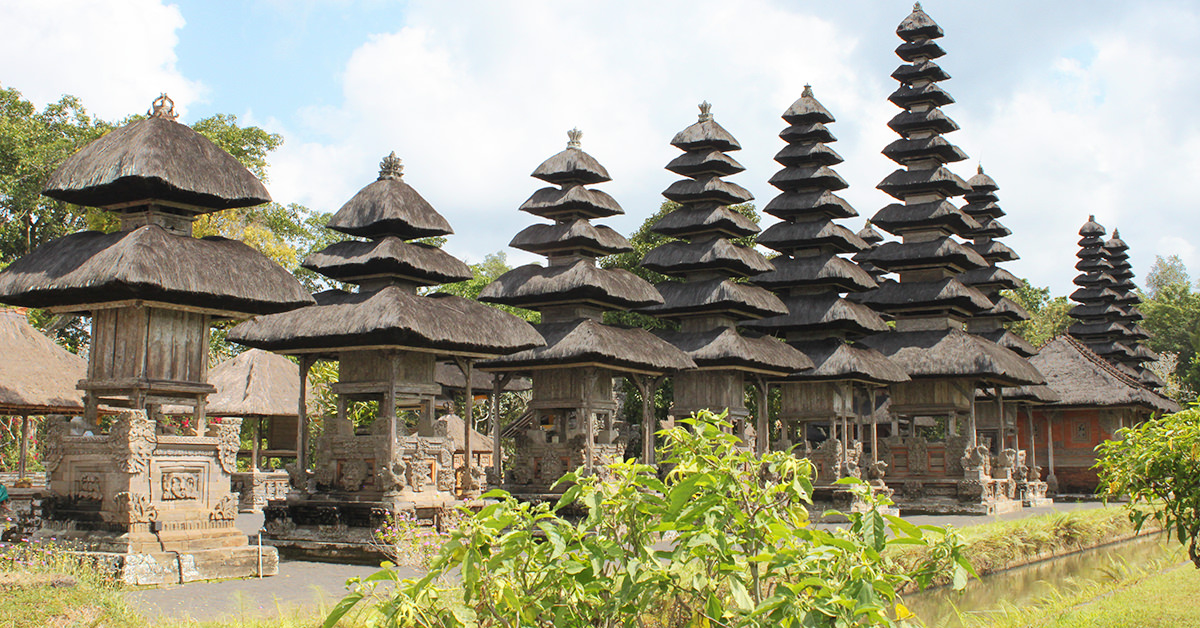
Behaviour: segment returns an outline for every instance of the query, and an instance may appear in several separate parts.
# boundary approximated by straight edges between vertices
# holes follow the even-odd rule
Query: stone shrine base
[[[278,574],[279,558],[275,547],[265,545],[228,548],[181,553],[165,552],[130,554],[107,552],[75,552],[74,554],[90,559],[100,570],[110,569],[116,578],[125,584],[138,586],[176,584],[199,581],[274,575]]]
[[[315,561],[377,565],[386,558],[374,534],[385,525],[390,512],[404,512],[412,514],[418,525],[440,526],[443,514],[465,503],[460,501],[447,502],[443,504],[418,504],[409,502],[361,501],[342,501],[330,499],[274,500],[263,509],[265,534],[262,542],[274,547],[284,558]]]

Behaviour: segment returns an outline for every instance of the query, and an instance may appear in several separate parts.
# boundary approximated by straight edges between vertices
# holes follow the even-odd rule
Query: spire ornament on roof
[[[393,151],[380,162],[380,167],[379,180],[390,179],[401,179],[403,175],[403,167],[402,160],[397,157],[395,152]]]
[[[713,115],[711,112],[712,105],[705,100],[698,105],[700,110],[699,119],[700,122],[704,122],[713,120]]]
[[[977,166],[977,174],[984,174],[984,171],[980,162]]]
[[[913,6],[913,13],[922,12],[922,8],[920,2],[915,2]]]
[[[178,114],[175,113],[173,99],[172,101],[164,91],[160,96],[153,100],[152,106],[147,115],[174,121],[178,118]]]
[[[577,128],[573,128],[567,132],[569,140],[566,148],[573,148],[577,149],[581,148],[582,131]]]
[[[805,84],[802,92],[801,97],[813,98],[814,96],[812,89],[810,84]]]

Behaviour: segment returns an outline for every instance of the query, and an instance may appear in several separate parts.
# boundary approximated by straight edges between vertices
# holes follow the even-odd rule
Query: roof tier
[[[656,330],[653,334],[687,354],[699,368],[716,368],[761,373],[779,376],[810,368],[813,364],[803,353],[772,337],[747,337],[740,334],[732,327],[720,327],[699,332],[688,332],[669,330]]]
[[[1029,361],[1046,377],[1046,382],[1061,398],[1052,405],[1068,407],[1134,407],[1171,412],[1180,410],[1178,404],[1146,388],[1136,379],[1117,369],[1080,342],[1068,335],[1059,335],[1045,345]]]
[[[814,365],[812,369],[791,374],[783,381],[857,381],[875,384],[887,384],[905,381],[910,379],[903,369],[879,352],[856,343],[848,342],[839,338],[829,338],[816,340],[794,341],[789,343],[812,361]]]
[[[32,326],[21,311],[0,308],[0,350],[8,359],[0,360],[0,411],[6,415],[43,414],[81,414],[84,407],[81,391],[75,385],[87,375],[87,361],[63,348]]]
[[[380,277],[394,277],[423,286],[427,286],[467,280],[473,277],[471,270],[466,264],[437,247],[422,243],[409,243],[391,235],[373,240],[348,240],[335,243],[311,254],[300,265],[336,280],[351,283],[357,283]]]
[[[380,163],[380,173],[378,179],[362,189],[336,212],[327,225],[330,229],[353,236],[372,238],[391,236],[404,240],[453,234],[450,225],[417,191],[402,180],[403,165],[393,152]]]
[[[788,313],[743,323],[744,327],[772,335],[783,336],[789,333],[808,336],[815,333],[824,332],[854,337],[887,331],[888,325],[869,307],[840,297],[835,291],[820,294],[783,297],[784,304],[788,307]]]
[[[663,299],[648,282],[623,269],[605,269],[596,267],[594,260],[583,258],[568,263],[545,266],[529,264],[511,270],[483,288],[479,296],[481,301],[532,309],[565,304],[590,304],[601,308],[622,310],[661,304]]]
[[[522,370],[590,365],[599,365],[616,370],[627,370],[645,373],[659,374],[695,368],[696,364],[682,352],[644,329],[611,326],[592,319],[576,319],[533,325],[547,345],[523,351],[478,364],[479,368],[493,371]]]
[[[557,255],[581,255],[595,257],[631,251],[632,247],[626,238],[607,226],[591,224],[587,219],[580,218],[562,220],[551,225],[541,224],[532,225],[521,231],[511,240],[509,245],[515,248],[546,256]]]
[[[654,285],[664,302],[660,305],[647,306],[640,309],[644,313],[661,318],[674,319],[703,315],[723,315],[738,319],[755,319],[786,313],[786,306],[773,293],[760,287],[725,279],[716,279],[696,281],[668,281]]]
[[[918,331],[894,331],[866,337],[860,343],[878,351],[900,366],[912,379],[929,378],[967,378],[1004,385],[1042,384],[1045,380],[1030,363],[1014,352],[978,336],[955,328]]]

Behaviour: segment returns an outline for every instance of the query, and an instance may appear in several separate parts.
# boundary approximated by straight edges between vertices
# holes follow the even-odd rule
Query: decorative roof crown
[[[711,111],[712,104],[706,101],[702,101],[699,105],[700,113],[698,119],[700,122],[704,122],[713,120],[713,115]]]
[[[579,149],[581,146],[582,131],[577,128],[573,128],[567,132],[569,140],[566,148],[574,148]]]
[[[403,167],[402,160],[395,155],[397,154],[393,151],[380,162],[380,167],[379,180],[390,179],[401,179],[403,175]]]
[[[175,113],[173,100],[164,92],[152,102],[152,106],[148,113],[149,117],[157,117],[175,121],[179,115]]]

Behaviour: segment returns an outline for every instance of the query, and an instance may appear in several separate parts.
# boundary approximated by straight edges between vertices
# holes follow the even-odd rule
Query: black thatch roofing
[[[0,309],[0,355],[5,356],[0,361],[0,414],[77,414],[83,411],[82,391],[76,389],[76,384],[87,375],[87,361],[65,350],[29,324],[24,314],[11,309]]]
[[[389,236],[372,241],[352,240],[338,242],[309,255],[301,265],[336,280],[353,283],[364,278],[384,275],[400,277],[421,285],[434,285],[471,279],[473,274],[466,264],[437,247],[421,243],[408,243],[396,237]]]
[[[760,287],[742,283],[736,283],[728,279],[711,279],[713,280],[680,282],[670,281],[660,283],[654,286],[664,299],[664,304],[644,307],[638,311],[658,317],[669,318],[701,314],[726,314],[743,320],[785,313],[787,308],[774,294]]]
[[[937,108],[920,111],[903,111],[895,115],[888,123],[889,128],[906,137],[915,131],[931,131],[941,133],[952,132],[960,128],[955,122]]]
[[[740,150],[741,146],[734,137],[713,119],[710,112],[711,104],[704,102],[699,105],[701,112],[699,120],[675,135],[670,143],[679,149],[690,152],[702,149],[714,149],[720,151],[733,151]]]
[[[769,183],[777,188],[785,191],[790,190],[813,189],[818,188],[830,191],[835,191],[847,188],[849,184],[832,169],[824,165],[808,164],[810,165],[785,167],[770,178]]]
[[[741,324],[750,329],[779,336],[789,332],[811,332],[846,333],[858,336],[887,331],[889,327],[876,313],[867,306],[840,298],[836,292],[830,293],[784,297],[784,303],[788,308],[788,314],[769,317],[754,321],[746,321]]]
[[[666,242],[647,252],[641,263],[643,267],[659,273],[671,275],[682,275],[693,272],[707,270],[719,271],[732,276],[748,276],[771,270],[774,266],[759,253],[751,248],[735,244],[724,238],[713,238],[698,242],[690,242],[679,240]]]
[[[674,182],[662,194],[667,198],[680,204],[709,202],[727,205],[747,202],[755,198],[748,190],[734,183],[728,182],[714,176],[707,176],[697,180],[685,179]]]
[[[972,315],[978,314],[991,308],[993,304],[978,289],[966,286],[953,278],[934,281],[882,282],[877,289],[858,296],[856,300],[873,308],[886,311],[925,311],[938,308],[955,308]]]
[[[789,253],[799,247],[827,247],[839,253],[848,253],[862,251],[870,248],[868,244],[847,228],[827,220],[816,220],[803,222],[779,222],[765,230],[756,240],[758,244],[777,251]]]
[[[529,307],[574,302],[589,302],[617,309],[628,309],[662,303],[662,298],[654,288],[636,275],[622,269],[604,269],[596,267],[593,260],[581,259],[572,263],[545,267],[535,264],[521,266],[506,273],[484,288],[478,297],[481,301],[521,307]]]
[[[545,340],[546,345],[477,364],[483,370],[517,370],[554,367],[558,368],[583,365],[598,365],[618,371],[625,370],[658,374],[696,368],[695,362],[678,349],[643,329],[610,326],[593,319],[579,319],[570,321],[545,323],[533,326]]]
[[[929,83],[919,87],[908,85],[902,85],[888,97],[889,101],[898,106],[904,108],[911,107],[918,104],[926,104],[936,107],[947,105],[956,102],[951,96],[934,83]],[[939,52],[945,53],[938,47]],[[910,62],[911,59],[904,59]]]
[[[830,192],[829,191],[789,192],[775,196],[762,211],[784,220],[824,216],[830,218],[847,218],[859,215],[845,200]]]
[[[832,115],[812,94],[811,86],[805,85],[801,97],[792,103],[786,111],[782,114],[782,118],[791,125],[814,123],[831,123],[835,121]]]
[[[903,138],[893,141],[882,151],[885,156],[898,163],[905,164],[915,161],[933,158],[943,163],[952,163],[964,160],[969,157],[963,151],[940,136],[933,136],[924,138]]]
[[[903,369],[876,351],[847,342],[837,338],[788,343],[808,357],[815,364],[812,369],[790,375],[786,380],[807,381],[861,381],[880,384],[885,384],[906,381],[910,379]]]
[[[1052,405],[1072,407],[1113,407],[1132,406],[1168,412],[1178,411],[1180,407],[1173,401],[1155,393],[1141,385],[1137,380],[1119,371],[1080,342],[1067,335],[1059,335],[1045,345],[1029,361],[1045,376],[1047,384],[1060,396],[1060,400]]]
[[[519,210],[541,217],[555,220],[566,217],[600,218],[623,214],[624,212],[615,199],[603,191],[587,188],[582,185],[573,185],[564,189],[548,187],[537,190],[520,206]]]
[[[936,239],[918,242],[888,242],[854,256],[854,261],[869,262],[875,266],[890,271],[896,271],[920,268],[945,267],[957,273],[970,269],[986,267],[988,262],[973,250],[949,237],[941,237]]]
[[[210,416],[253,417],[285,416],[296,417],[298,413],[299,389],[299,365],[285,357],[257,349],[250,349],[213,367],[208,374],[208,382],[216,388],[216,392],[208,396],[206,410]]]
[[[394,236],[405,240],[453,234],[450,225],[418,192],[402,180],[402,165],[393,152],[381,162],[381,171],[378,179],[362,189],[337,211],[326,226],[331,229],[354,236],[371,237]]]
[[[843,158],[835,151],[824,143],[794,143],[788,144],[775,155],[775,161],[787,167],[797,167],[809,164],[815,164],[823,166],[831,166],[844,162]],[[782,186],[776,186],[783,190],[796,189],[794,185],[786,184]]]
[[[904,83],[914,83],[921,80],[926,80],[935,82],[947,80],[952,77],[937,64],[927,60],[901,65],[891,75],[891,77]]]
[[[1036,348],[1023,338],[1003,328],[989,331],[973,331],[971,332],[1012,351],[1024,357],[1028,357],[1036,353]]]
[[[231,155],[188,126],[175,122],[173,113],[164,109],[145,119],[136,121],[109,132],[66,159],[50,177],[43,193],[52,198],[75,204],[99,207],[155,199],[194,206],[195,213],[258,205],[270,201],[270,197],[262,183]]]
[[[919,203],[903,204],[897,203],[889,204],[877,212],[872,218],[872,222],[889,233],[901,235],[907,232],[935,229],[948,233],[964,233],[980,228],[980,224],[974,219],[946,200]]]
[[[862,338],[861,344],[878,351],[902,367],[911,378],[969,378],[1007,385],[1043,384],[1045,380],[1028,361],[1011,351],[977,336],[955,328],[937,330],[897,332],[893,331]]]
[[[758,233],[760,229],[758,225],[745,216],[724,206],[699,206],[697,207],[683,207],[670,212],[654,224],[652,228],[654,232],[672,237],[690,237],[705,234],[717,234],[732,237],[741,237]]]
[[[983,314],[984,316],[993,317],[1010,322],[1028,320],[1030,316],[1026,309],[1006,297],[992,298],[994,306]]]
[[[732,157],[716,149],[685,152],[677,157],[666,165],[667,170],[686,177],[695,178],[706,176],[727,176],[741,172],[746,169]]]
[[[464,353],[468,354],[499,355],[543,345],[544,341],[528,323],[510,314],[469,299],[443,294],[418,296],[393,285],[371,293],[347,293],[333,289],[316,295],[316,305],[283,313],[264,316],[239,324],[229,331],[229,340],[248,346],[282,352],[369,346],[430,351],[442,354]]]
[[[219,237],[193,238],[171,234],[155,224],[128,231],[109,233],[89,231],[72,234],[42,245],[0,272],[0,302],[31,307],[67,306],[121,301],[134,299],[156,301],[243,314],[260,314],[284,311],[312,303],[312,298],[288,272],[244,243]]]
[[[463,392],[465,379],[462,370],[454,362],[438,362],[435,367],[435,381],[442,386],[445,394]],[[490,394],[494,392],[493,374],[476,368],[472,370],[471,389],[474,394]],[[531,379],[524,377],[512,377],[503,385],[502,392],[518,392],[531,390],[532,384]],[[480,366],[483,362],[475,362],[476,367]],[[458,431],[462,432],[461,426]]]
[[[901,58],[910,62],[918,58],[925,58],[934,59],[942,57],[947,53],[934,41],[926,39],[922,39],[912,42],[905,42],[901,44],[895,49],[895,53]]]
[[[863,227],[856,235],[865,242],[870,245],[876,245],[884,240],[883,236],[874,229],[871,220],[866,220]]]
[[[995,263],[1005,261],[1012,261],[1020,259],[1016,252],[1006,245],[994,240],[983,243],[968,243],[967,246],[969,246],[990,263]]]
[[[901,201],[907,196],[929,193],[941,194],[948,197],[958,196],[970,190],[964,181],[948,169],[940,166],[934,169],[914,170],[896,170],[875,187]]]
[[[945,34],[940,27],[923,11],[919,2],[914,4],[911,14],[903,20],[897,28],[896,33],[906,42],[910,43],[925,39],[936,39],[941,37]]]
[[[700,332],[685,332],[669,330],[656,330],[655,335],[686,353],[701,368],[718,368],[768,373],[778,375],[788,374],[812,367],[812,363],[803,353],[780,341],[770,337],[749,338],[741,335],[734,329],[726,326]]]
[[[1061,396],[1052,388],[1046,385],[1038,385],[1036,386],[1025,386],[1014,388],[1004,388],[1001,393],[1005,401],[1019,401],[1037,405],[1054,403],[1061,400]],[[980,391],[976,394],[978,395],[984,391]]]
[[[789,143],[805,143],[826,142],[831,143],[837,140],[824,124],[820,123],[801,123],[799,124],[794,124],[784,129],[779,135],[780,138]]]
[[[877,284],[870,274],[853,262],[832,254],[817,255],[795,258],[784,256],[773,259],[774,270],[754,276],[751,281],[756,284],[771,289],[780,289],[803,286],[826,286],[847,292],[857,292],[874,288]]]
[[[584,184],[583,185],[605,182],[611,180],[606,169],[589,154],[581,150],[579,142],[583,134],[577,129],[568,130],[569,142],[567,148],[551,157],[538,166],[531,176],[556,185]]]
[[[543,255],[562,254],[574,252],[600,256],[631,251],[632,247],[626,238],[607,226],[591,224],[587,219],[577,218],[549,225],[543,224],[531,225],[517,234],[510,243],[512,247]]]
[[[1018,289],[1024,285],[1023,281],[1005,269],[995,266],[988,266],[983,268],[968,270],[958,275],[958,280],[967,285],[978,287],[985,290]]]

